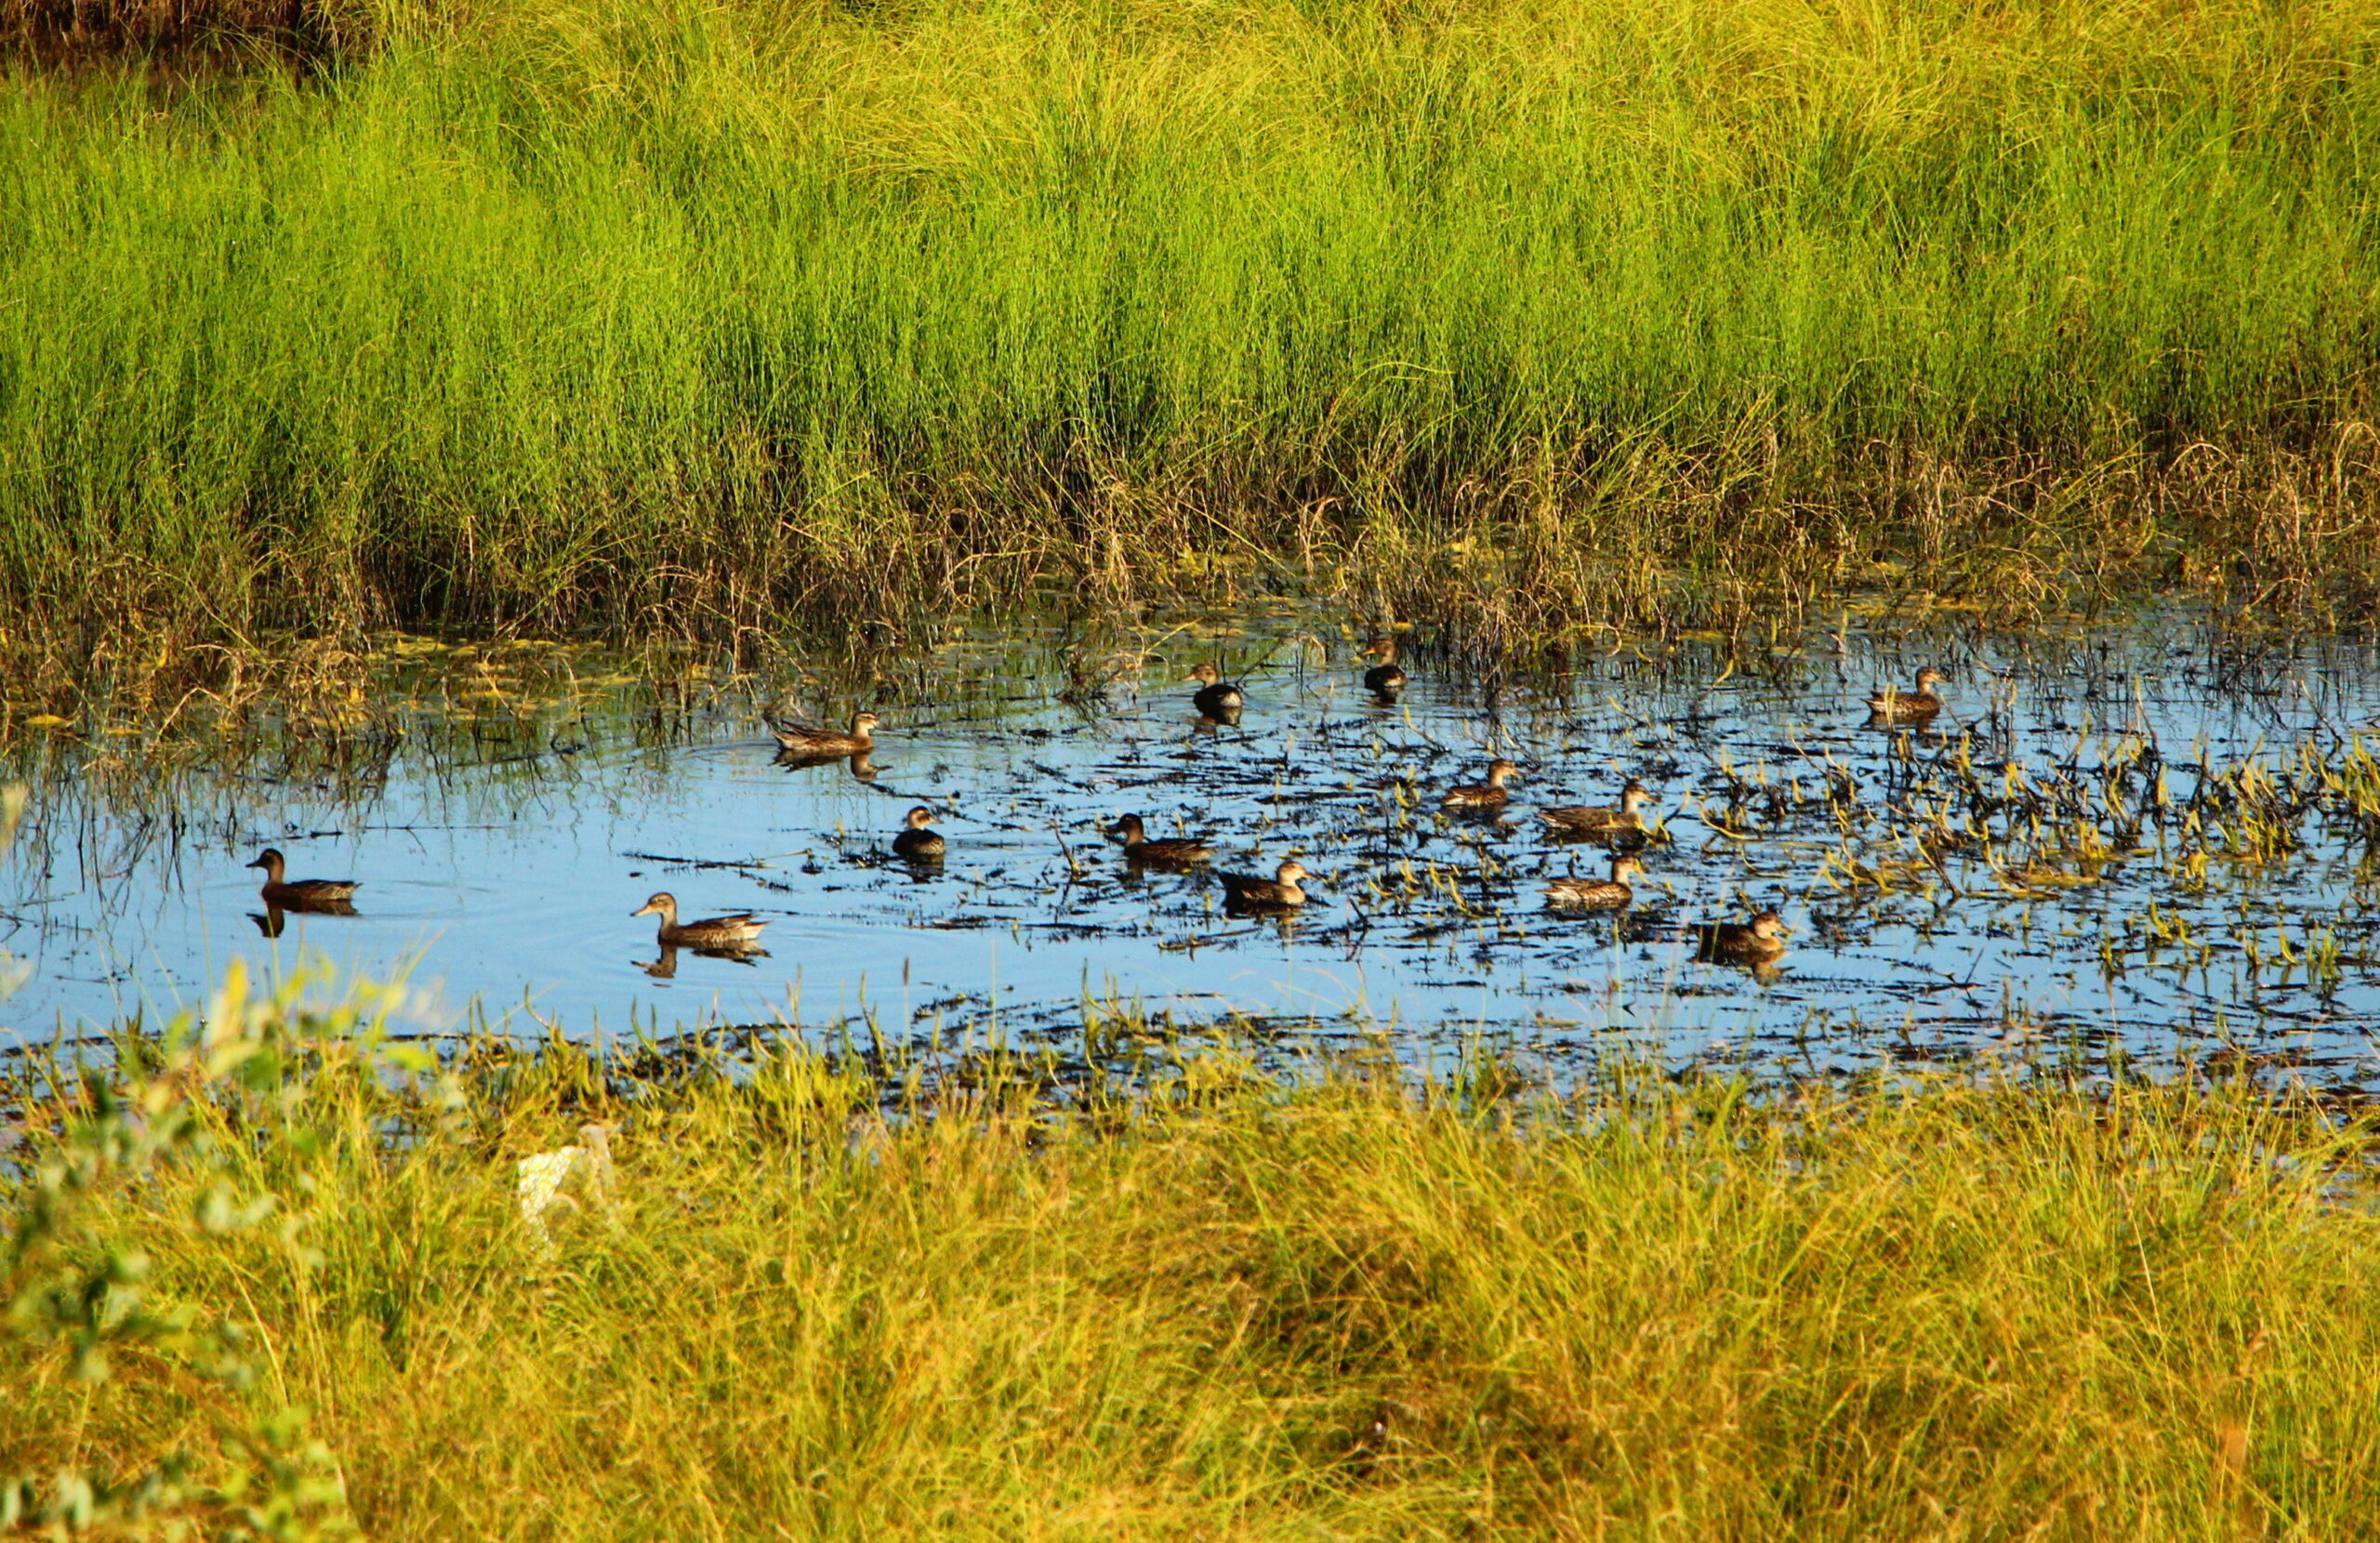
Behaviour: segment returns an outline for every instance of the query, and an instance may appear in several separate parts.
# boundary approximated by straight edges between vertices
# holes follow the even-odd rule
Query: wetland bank
[[[2380,1075],[2380,534],[2372,402],[2380,17],[2357,5],[1167,5],[220,2],[0,11],[0,785],[9,788],[0,1015],[0,1532],[55,1536],[2349,1537],[2380,1508],[2372,1093]],[[1612,803],[1645,786],[1647,829],[1567,842],[1540,811]],[[785,756],[771,727],[879,719],[866,755]],[[748,911],[760,933],[655,939],[655,890],[694,917]],[[1214,858],[1139,862],[1104,834],[1126,814]],[[1549,904],[1548,886],[1619,873],[1625,907]],[[1709,946],[1766,910],[1785,930],[1777,958]],[[1410,679],[1386,698],[1361,684],[1376,635]],[[1210,661],[1245,700],[1201,713],[1189,675]],[[1223,880],[1305,869],[1294,908]],[[1869,719],[1937,668],[1942,707]],[[290,878],[361,881],[335,901],[258,884]],[[1509,796],[1446,803],[1505,759]],[[913,807],[944,850],[894,851]]]

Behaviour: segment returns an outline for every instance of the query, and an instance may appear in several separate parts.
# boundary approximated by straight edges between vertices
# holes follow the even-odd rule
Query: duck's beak
[[[654,913],[654,907],[648,903],[628,915],[632,918]]]
[[[264,869],[270,867],[267,863],[260,859],[252,862],[243,866],[251,869]]]

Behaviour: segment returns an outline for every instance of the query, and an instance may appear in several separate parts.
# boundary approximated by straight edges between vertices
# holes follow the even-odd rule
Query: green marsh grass
[[[2075,1085],[2017,1073],[1849,1090],[1609,1075],[1558,1094],[1492,1057],[1431,1077],[1358,1056],[1263,1076],[1226,1043],[1144,1044],[1137,1075],[1051,1090],[1025,1066],[932,1084],[768,1042],[679,1054],[470,1042],[439,1055],[387,1036],[403,995],[232,981],[200,1029],[119,1044],[112,1075],[20,1062],[7,1092],[26,1138],[0,1162],[10,1272],[11,1397],[0,1405],[0,1473],[20,1513],[55,1507],[62,1475],[124,1534],[467,1537],[2348,1537],[2361,1534],[2380,1482],[2370,1412],[2380,1404],[2380,1253],[2369,1122],[2241,1083]],[[515,1214],[515,1160],[611,1121],[616,1211],[588,1191],[542,1249]]]
[[[2206,588],[2241,606],[2368,608],[2380,587],[2372,418],[2380,14],[2360,4],[1755,3],[1365,4],[511,0],[419,8],[391,2],[361,27],[379,44],[302,79],[267,69],[159,84],[126,70],[12,71],[0,96],[0,597],[12,656],[80,680],[143,672],[178,641],[230,647],[371,626],[732,634],[1054,596],[1108,600],[1293,586],[1491,636],[1563,627],[1754,626],[1844,584],[1908,586],[2018,613],[2082,589]]]

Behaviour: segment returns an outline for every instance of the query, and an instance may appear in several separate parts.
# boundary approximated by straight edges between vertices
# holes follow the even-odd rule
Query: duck
[[[1945,705],[1942,697],[1932,691],[1932,687],[1948,683],[1948,678],[1938,669],[1929,666],[1918,671],[1914,692],[1904,692],[1889,688],[1870,698],[1867,706],[1875,718],[1889,721],[1923,721],[1936,716]]]
[[[1237,711],[1245,706],[1245,697],[1239,685],[1225,681],[1218,665],[1212,662],[1200,663],[1190,674],[1185,680],[1201,682],[1201,688],[1194,696],[1194,704],[1200,713],[1217,717]]]
[[[1442,795],[1442,803],[1448,807],[1481,809],[1494,809],[1502,807],[1510,798],[1505,784],[1521,773],[1516,763],[1500,758],[1489,763],[1485,783],[1455,785]]]
[[[1653,798],[1650,790],[1633,778],[1623,788],[1619,806],[1568,806],[1541,809],[1538,816],[1551,825],[1557,836],[1609,836],[1640,832],[1645,828],[1641,810]]]
[[[873,747],[873,731],[879,721],[874,712],[861,711],[854,714],[847,732],[797,724],[783,728],[772,727],[772,733],[785,751],[825,758],[866,756]]]
[[[1613,909],[1627,906],[1633,900],[1632,879],[1643,877],[1644,865],[1633,856],[1620,856],[1612,861],[1607,880],[1573,877],[1558,877],[1544,886],[1549,903],[1575,908]]]
[[[291,881],[285,879],[285,858],[277,849],[267,849],[246,867],[265,870],[266,877],[259,893],[269,905],[292,910],[303,910],[330,903],[350,901],[360,887],[358,882],[309,879]]]
[[[654,893],[630,917],[659,915],[658,942],[664,948],[673,945],[734,950],[752,945],[768,922],[757,919],[752,913],[736,913],[681,924],[677,919],[678,903],[673,895],[666,891]]]
[[[1130,812],[1118,818],[1104,833],[1109,839],[1121,841],[1128,862],[1163,866],[1188,866],[1205,863],[1214,856],[1214,849],[1207,843],[1190,838],[1148,838],[1141,814]]]
[[[906,827],[895,836],[892,843],[893,852],[904,859],[938,860],[945,855],[946,845],[944,836],[929,827],[933,813],[928,807],[920,805],[911,808],[905,818]]]
[[[1785,952],[1785,927],[1778,913],[1770,908],[1758,914],[1748,923],[1700,924],[1695,928],[1699,961],[1760,966],[1772,963]]]
[[[1240,909],[1282,909],[1302,906],[1308,899],[1300,882],[1309,876],[1301,863],[1291,859],[1279,864],[1274,879],[1227,873],[1219,876],[1227,892],[1227,905]]]
[[[1398,645],[1394,636],[1382,635],[1374,638],[1360,651],[1363,655],[1376,657],[1382,662],[1366,672],[1362,679],[1366,689],[1380,696],[1393,695],[1406,685],[1408,678],[1396,663]]]

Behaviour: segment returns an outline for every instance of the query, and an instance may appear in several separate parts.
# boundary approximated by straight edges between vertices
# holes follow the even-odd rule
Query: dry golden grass
[[[0,1415],[0,1473],[121,1475],[182,1450],[195,1465],[152,1510],[231,1530],[241,1507],[279,1506],[287,1536],[351,1524],[374,1538],[897,1537],[2346,1538],[2360,1534],[2380,1479],[2380,1316],[2371,1127],[2244,1087],[1923,1082],[1895,1092],[1606,1080],[1568,1098],[1536,1095],[1493,1062],[1432,1083],[1362,1062],[1274,1084],[1222,1047],[1151,1044],[1132,1079],[1054,1109],[1028,1080],[997,1074],[937,1103],[799,1050],[604,1067],[559,1044],[529,1055],[483,1045],[436,1078],[376,1048],[374,1009],[309,1019],[234,995],[203,1054],[136,1057],[156,1081],[127,1089],[154,1160],[96,1165],[80,1189],[0,1169],[12,1236],[48,1204],[42,1281],[139,1280],[122,1323],[196,1312],[183,1328],[113,1332],[112,1377],[73,1381],[75,1309],[16,1313],[22,1372]],[[542,1255],[514,1212],[514,1159],[609,1116],[621,1209],[608,1224],[592,1191]],[[22,1099],[35,1160],[139,1147],[73,1081]],[[205,1376],[206,1354],[246,1367],[244,1388]]]

